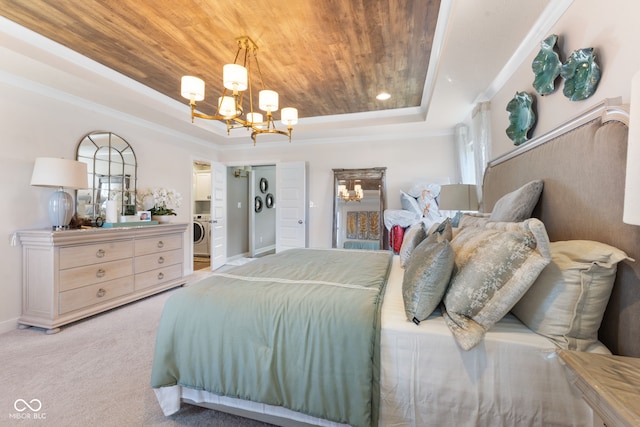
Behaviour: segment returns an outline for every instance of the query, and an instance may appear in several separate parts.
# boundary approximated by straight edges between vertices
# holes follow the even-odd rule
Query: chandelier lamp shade
[[[351,191],[346,184],[339,184],[338,189],[339,196],[346,202],[355,201],[360,202],[364,197],[364,192],[361,185],[360,181],[356,180],[351,185]]]
[[[60,158],[51,158],[41,157],[36,159],[32,175],[31,182],[31,186],[37,186],[58,188],[59,189],[50,196],[48,211],[53,230],[60,230],[67,229],[72,218],[74,211],[73,198],[64,189],[74,189],[89,188],[88,181],[87,164],[78,161]]]
[[[258,47],[251,38],[244,36],[236,39],[238,47],[234,63],[223,65],[223,86],[222,95],[218,98],[216,114],[212,115],[203,114],[196,111],[197,102],[205,99],[205,82],[200,78],[193,76],[183,76],[181,80],[181,95],[190,101],[192,124],[195,118],[223,121],[227,126],[227,133],[230,134],[231,129],[244,128],[251,131],[251,136],[255,146],[257,136],[261,134],[280,134],[288,137],[290,143],[293,126],[298,122],[298,112],[296,108],[289,107],[280,109],[280,121],[287,127],[286,131],[277,129],[273,113],[279,110],[279,96],[276,91],[265,89],[257,57]],[[254,108],[253,83],[259,84],[258,100],[257,105],[259,110],[263,111],[264,115]],[[246,93],[248,97],[248,112],[243,110],[243,98]],[[255,73],[258,81],[251,75]]]

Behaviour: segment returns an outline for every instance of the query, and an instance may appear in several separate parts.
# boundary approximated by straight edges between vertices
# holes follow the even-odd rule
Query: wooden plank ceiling
[[[3,16],[123,74],[172,98],[187,103],[180,95],[180,76],[192,74],[203,79],[207,85],[205,101],[198,104],[198,110],[211,114],[222,89],[222,66],[233,61],[237,50],[236,37],[250,36],[259,47],[258,58],[266,87],[280,92],[280,107],[293,106],[299,109],[300,118],[420,106],[439,8],[440,0],[193,0],[32,0],[24,1],[0,0]],[[384,103],[374,97],[381,91],[391,92],[392,98]]]

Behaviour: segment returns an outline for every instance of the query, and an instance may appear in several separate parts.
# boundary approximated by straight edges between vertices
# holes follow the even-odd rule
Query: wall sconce
[[[58,158],[36,158],[31,180],[31,186],[53,187],[59,189],[52,194],[49,200],[49,218],[52,224],[53,230],[60,230],[67,229],[73,215],[74,211],[73,199],[70,194],[64,191],[64,188],[72,189],[89,188],[88,183],[87,165],[85,163],[73,160]]]

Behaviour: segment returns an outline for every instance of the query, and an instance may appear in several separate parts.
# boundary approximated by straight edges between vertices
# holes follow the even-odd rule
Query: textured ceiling
[[[179,86],[181,75],[196,75],[207,83],[205,101],[198,106],[205,113],[213,114],[214,104],[221,92],[222,65],[233,61],[236,53],[236,37],[250,36],[259,47],[258,57],[266,88],[280,92],[280,107],[291,106],[297,107],[301,118],[420,106],[440,4],[440,0],[309,0],[279,1],[247,0],[240,1],[220,0],[213,1],[175,0],[146,1],[132,0],[46,0],[2,1],[2,14],[11,20],[181,102]],[[374,98],[381,90],[393,94],[390,100],[382,102]]]

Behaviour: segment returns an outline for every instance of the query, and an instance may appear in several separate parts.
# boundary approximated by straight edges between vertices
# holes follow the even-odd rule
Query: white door
[[[305,247],[307,243],[307,211],[306,188],[306,167],[305,162],[289,162],[276,164],[276,183],[277,187],[276,202],[276,253],[287,249]]]
[[[226,167],[219,163],[212,163],[211,184],[212,191],[211,208],[211,220],[210,229],[211,233],[210,240],[211,244],[210,255],[211,269],[214,270],[225,264],[226,260],[226,171]]]

